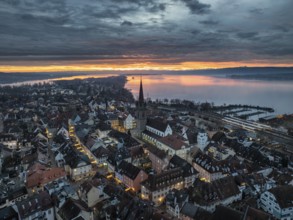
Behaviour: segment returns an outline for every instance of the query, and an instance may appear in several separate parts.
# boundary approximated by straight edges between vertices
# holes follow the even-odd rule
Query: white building
[[[136,126],[136,122],[134,117],[130,114],[129,113],[125,119],[124,119],[123,123],[123,127],[127,130],[134,129]]]
[[[61,152],[65,161],[64,167],[67,174],[68,175],[69,175],[72,180],[77,181],[90,176],[92,173],[92,165],[88,156],[73,149],[73,146],[68,145],[62,149]]]
[[[18,145],[18,142],[16,137],[10,134],[1,134],[0,137],[0,144],[2,144],[9,148],[10,149],[16,149]]]
[[[190,146],[186,143],[184,141],[180,136],[174,135],[168,135],[170,136],[162,137],[158,138],[156,145],[159,149],[163,150],[170,156],[178,155],[180,157],[184,159],[188,158],[187,157],[187,155],[190,150]]]
[[[80,161],[74,162],[68,165],[67,163],[65,166],[65,171],[69,174],[71,179],[77,181],[90,176],[92,171],[92,166],[90,162],[88,161],[82,160],[78,160]]]
[[[282,186],[271,189],[261,194],[259,203],[261,208],[265,211],[271,214],[278,219],[283,220],[292,220],[293,218],[293,186],[288,185],[290,186]]]
[[[57,152],[54,152],[56,165],[59,167],[64,167],[65,163],[65,159],[64,161],[63,153],[62,155],[59,151],[55,151]]]
[[[147,122],[146,126],[146,130],[161,137],[165,137],[173,134],[173,132],[169,124],[164,122],[160,119],[149,119]]]
[[[205,148],[208,144],[208,137],[207,133],[202,130],[198,133],[197,138],[197,144],[198,148],[202,151],[204,151]]]
[[[143,132],[142,133],[142,138],[147,142],[148,142],[153,145],[157,145],[155,144],[157,143],[159,138],[169,136],[167,135],[172,135],[173,133],[172,129],[169,124],[162,121],[163,120],[158,118],[156,119],[148,119],[146,126],[146,130]]]
[[[64,138],[69,139],[69,133],[67,129],[63,127],[62,127],[58,130],[57,135],[60,135],[61,134]]]
[[[108,195],[104,193],[103,188],[104,190],[104,186],[103,185],[99,185],[94,182],[84,182],[84,183],[80,185],[80,187],[78,191],[79,193],[79,197],[86,203],[89,208],[94,207],[95,205],[103,200],[108,199],[109,197]]]

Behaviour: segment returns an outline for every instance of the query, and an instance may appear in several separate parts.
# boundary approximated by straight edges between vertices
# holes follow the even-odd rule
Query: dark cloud
[[[254,9],[250,9],[249,12],[254,15],[262,15],[264,12],[264,10],[260,8],[252,8]]]
[[[155,12],[164,11],[166,8],[166,4],[153,4],[152,6],[148,8],[148,11],[155,13]]]
[[[198,35],[200,32],[200,30],[191,30],[190,33],[194,35]]]
[[[202,3],[197,0],[182,0],[190,10],[193,14],[200,14],[198,15],[206,14],[210,12],[211,5]]]
[[[20,0],[2,0],[2,2],[13,6],[16,6],[20,4]]]
[[[118,4],[122,3],[126,3],[130,5],[131,6],[136,5],[140,7],[145,9],[147,11],[155,13],[156,12],[160,11],[164,11],[166,7],[166,4],[164,3],[158,3],[158,1],[154,0],[112,0],[112,1],[117,3]]]
[[[286,25],[281,26],[283,25],[276,25],[272,28],[278,31],[285,32],[287,33],[288,32],[291,30],[292,30],[292,25],[291,27]]]
[[[121,24],[121,26],[132,26],[134,24],[132,22],[128,21],[123,21]]]
[[[242,33],[237,33],[237,35],[239,38],[246,39],[251,39],[255,38],[258,34],[257,32],[240,32]]]
[[[219,24],[219,21],[213,20],[205,20],[198,22],[204,25],[213,26]]]
[[[107,59],[132,59],[136,58],[157,60],[157,62],[212,61],[241,61],[258,59],[277,60],[293,60],[293,51],[292,47],[293,37],[292,23],[293,16],[291,12],[292,0],[285,0],[280,4],[262,0],[261,8],[252,1],[238,1],[236,5],[234,0],[220,0],[216,3],[209,4],[203,0],[102,0],[32,0],[28,1],[6,0],[0,0],[0,58],[1,64],[18,60],[30,61],[67,62],[102,62]]]

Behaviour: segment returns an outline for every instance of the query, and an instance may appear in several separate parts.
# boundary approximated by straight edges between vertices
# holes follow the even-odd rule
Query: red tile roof
[[[44,185],[57,179],[64,177],[66,177],[66,173],[64,169],[64,168],[55,167],[51,168],[47,168],[47,167],[39,163],[36,163],[29,169],[27,177],[27,181],[26,185],[28,188],[32,188],[39,185]]]
[[[183,145],[186,149],[187,145],[184,141],[183,141],[181,137],[177,135],[170,135],[165,137],[159,138],[159,140],[160,142],[166,145],[175,150],[179,150],[182,149]]]

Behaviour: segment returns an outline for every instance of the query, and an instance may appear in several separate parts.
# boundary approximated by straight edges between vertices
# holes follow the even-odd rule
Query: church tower
[[[136,114],[135,112],[136,120],[136,137],[137,135],[140,139],[141,137],[141,133],[145,130],[146,124],[146,119],[147,121],[146,114],[146,103],[144,100],[143,90],[142,79],[140,79],[140,84],[139,97],[137,102],[136,103]]]

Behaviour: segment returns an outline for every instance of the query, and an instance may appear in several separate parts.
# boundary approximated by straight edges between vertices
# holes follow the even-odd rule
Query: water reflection
[[[247,104],[271,107],[275,108],[278,113],[289,113],[293,112],[293,104],[292,100],[293,94],[293,89],[292,82],[270,81],[247,80],[231,79],[223,77],[192,75],[148,75],[143,76],[144,92],[146,96],[155,99],[162,99],[166,98],[171,99],[184,99],[193,100],[197,102],[202,102],[206,101],[213,102],[216,104]],[[128,77],[128,82],[125,86],[131,90],[136,98],[138,95],[138,88],[140,77],[134,76],[136,77]]]

